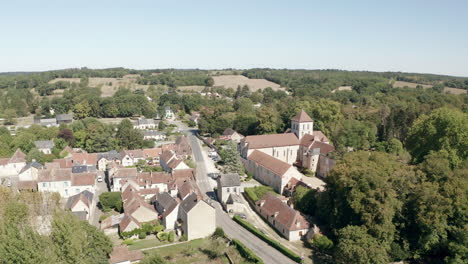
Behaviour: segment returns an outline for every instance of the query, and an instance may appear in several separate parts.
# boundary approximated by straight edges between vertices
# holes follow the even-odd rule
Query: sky
[[[378,71],[397,71],[468,76],[468,1],[400,0],[385,1],[381,0],[332,0],[328,1],[260,0],[213,1],[195,0],[190,1],[96,0],[53,1],[49,0],[23,0],[7,1],[0,1],[0,72],[23,71],[42,71],[56,69],[84,67],[95,68],[123,67],[137,69],[176,68],[190,68],[211,69],[232,68],[243,69],[260,67],[302,69],[332,69]]]

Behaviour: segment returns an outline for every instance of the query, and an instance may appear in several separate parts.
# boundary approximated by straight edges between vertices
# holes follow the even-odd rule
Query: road
[[[262,259],[265,263],[272,264],[291,264],[296,263],[242,227],[232,220],[230,216],[226,213],[224,211],[219,203],[215,201],[213,204],[216,210],[216,220],[217,226],[221,227],[227,235],[228,237],[239,240],[249,248]],[[192,129],[188,129],[179,123],[179,127],[187,134],[197,166],[197,183],[202,192],[212,199],[215,197],[213,189],[212,180],[207,176],[206,159],[205,160],[206,153],[202,152],[202,147],[199,139],[195,136],[196,130]]]
[[[99,219],[102,214],[102,212],[97,206],[97,204],[99,200],[99,195],[104,192],[107,192],[108,190],[106,182],[104,180],[101,182],[97,182],[96,180],[96,190],[93,196],[93,199],[90,214],[89,223],[97,227],[98,228],[100,228]]]

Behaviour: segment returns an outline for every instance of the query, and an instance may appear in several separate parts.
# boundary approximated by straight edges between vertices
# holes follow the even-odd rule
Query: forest
[[[263,78],[281,85],[284,89],[275,91],[270,88],[254,91],[245,85],[232,90],[214,86],[212,72],[203,70],[175,70],[171,69],[139,71],[120,68],[100,70],[93,70],[85,68],[37,73],[0,75],[0,114],[7,121],[31,114],[42,117],[52,116],[51,109],[56,113],[73,112],[77,121],[67,126],[49,129],[34,127],[19,130],[15,137],[9,135],[8,130],[0,130],[0,156],[10,156],[17,146],[27,152],[31,150],[31,141],[41,139],[60,139],[62,145],[81,147],[93,152],[119,148],[134,148],[144,146],[141,135],[131,129],[127,121],[116,127],[105,125],[93,118],[109,117],[154,116],[168,105],[185,118],[195,110],[201,113],[199,124],[200,133],[216,137],[227,128],[232,128],[243,135],[281,133],[290,127],[290,119],[302,108],[314,119],[314,130],[320,130],[330,138],[336,150],[333,154],[338,163],[326,179],[327,187],[323,193],[299,188],[293,197],[296,208],[318,220],[323,234],[310,243],[323,262],[335,263],[376,263],[386,263],[403,260],[416,263],[466,263],[468,259],[468,230],[466,225],[468,216],[468,95],[444,94],[441,87],[468,89],[468,78],[423,74],[392,72],[355,72],[332,70],[300,70],[254,69],[237,72],[249,78]],[[149,89],[132,91],[122,86],[112,97],[100,98],[101,90],[87,86],[87,77],[121,77],[127,74],[140,74],[137,83],[149,85]],[[394,88],[391,84],[394,80],[433,85],[433,88]],[[218,97],[203,96],[199,93],[178,90],[178,86],[205,86],[204,92],[218,93]],[[48,84],[50,80],[61,77],[82,78],[79,84],[62,83]],[[55,89],[64,89],[62,97],[38,96],[34,94],[48,95]],[[350,91],[332,91],[341,86],[352,86]]]

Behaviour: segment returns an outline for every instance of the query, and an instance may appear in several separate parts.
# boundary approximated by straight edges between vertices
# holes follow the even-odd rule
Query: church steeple
[[[301,110],[296,116],[291,119],[291,128],[292,132],[296,134],[296,136],[300,139],[306,134],[313,134],[313,121],[311,117],[303,110]]]

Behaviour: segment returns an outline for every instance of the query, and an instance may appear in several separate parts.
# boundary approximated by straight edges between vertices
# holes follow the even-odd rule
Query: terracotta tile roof
[[[320,131],[313,131],[313,133],[315,140],[322,142],[329,142],[329,139]]]
[[[74,163],[74,164],[89,165],[96,165],[97,163],[97,154],[93,153],[72,153],[72,159]]]
[[[112,252],[110,255],[109,263],[112,264],[122,263],[128,261],[131,263],[134,262],[138,261],[143,259],[144,257],[143,253],[139,250],[129,250],[126,245],[124,245],[120,246],[114,247]]]
[[[122,196],[122,200],[124,203],[129,202],[134,199],[138,198],[139,196],[137,195],[138,191],[139,190],[135,189],[132,185],[129,185],[128,187],[124,189],[121,195]]]
[[[167,150],[165,152],[164,150],[160,156],[160,159],[167,163],[170,162],[171,159],[175,157],[175,153],[173,151]]]
[[[144,153],[142,149],[138,149],[136,150],[123,150],[121,154],[122,158],[123,157],[127,155],[133,158],[145,158],[145,157]]]
[[[37,181],[19,181],[18,184],[18,189],[23,190],[30,190],[37,191]]]
[[[150,194],[157,195],[159,192],[160,194],[159,188],[149,188],[145,189],[141,189],[137,192],[141,195],[152,195]]]
[[[97,173],[76,173],[72,174],[72,184],[70,185],[74,186],[78,186],[93,185],[95,184],[96,174]]]
[[[315,141],[315,143],[314,141],[310,147],[310,149],[314,149],[319,148],[321,154],[327,154],[335,150],[334,146],[331,145],[326,143]]]
[[[270,171],[271,171],[277,175],[282,176],[292,167],[291,165],[285,162],[275,158],[269,155],[257,150],[255,150],[248,156],[248,160],[251,160],[257,163],[258,165],[263,167]]]
[[[49,169],[39,170],[38,177],[38,182],[46,182],[65,181],[71,181],[72,179],[72,172],[70,168],[64,168],[66,169],[58,168],[51,168],[53,169]]]
[[[255,149],[275,147],[298,145],[299,145],[299,141],[297,137],[294,133],[288,133],[284,134],[278,134],[260,135],[248,136],[243,139],[248,145],[248,149]]]
[[[115,178],[133,178],[137,176],[137,169],[135,168],[118,168],[115,172],[112,177]]]
[[[167,151],[174,150],[175,148],[175,144],[166,144],[161,146],[162,152]]]
[[[132,222],[133,222],[139,227],[141,226],[140,222],[130,215],[126,213],[125,213],[123,218],[122,218],[120,223],[119,226],[121,231],[123,231],[127,229],[128,225]]]
[[[293,209],[284,202],[278,198],[270,194],[265,194],[260,200],[255,203],[257,207],[261,208],[262,212],[270,217],[274,217],[275,220],[290,231],[305,229],[309,229],[309,224],[301,214],[297,211]]]
[[[54,158],[53,163],[58,163],[60,168],[72,168],[73,166],[73,162],[71,158],[66,158],[62,159],[55,159]]]
[[[183,163],[183,160],[176,159],[172,159],[169,163],[170,164],[167,164],[169,168],[174,169],[181,163]]]
[[[313,122],[312,118],[303,110],[301,110],[296,116],[291,119],[292,121],[301,122]]]
[[[7,165],[10,159],[11,158],[1,158],[0,161],[0,165],[3,165],[1,166],[6,165]]]
[[[55,169],[61,168],[60,164],[61,163],[57,162],[53,161],[55,162],[45,162],[45,166],[44,164],[45,169],[52,169],[57,168]],[[70,168],[71,170],[71,167]]]
[[[176,170],[172,172],[172,175],[175,180],[182,179],[187,180],[191,179],[194,180],[194,169],[185,169],[181,170]]]
[[[10,159],[9,162],[10,163],[17,163],[26,162],[26,154],[25,154],[18,148]]]
[[[313,135],[309,134],[305,134],[301,139],[300,141],[300,145],[305,147],[309,147],[314,141],[315,137]]]
[[[136,193],[135,194],[136,196],[132,199],[125,201],[123,205],[125,213],[133,216],[133,213],[139,209],[139,208],[144,207],[148,209],[153,212],[157,217],[157,213],[154,207],[146,202],[145,200]]]
[[[150,157],[157,157],[162,153],[162,149],[160,148],[152,148],[150,149],[143,149],[143,152],[145,156]]]

